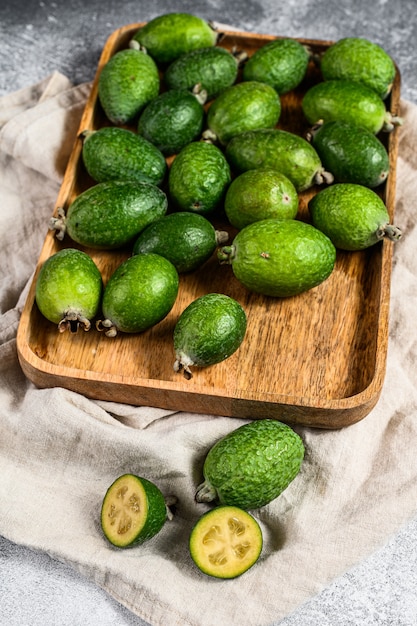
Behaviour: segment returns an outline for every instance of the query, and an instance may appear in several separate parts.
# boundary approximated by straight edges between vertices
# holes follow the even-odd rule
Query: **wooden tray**
[[[180,290],[176,304],[165,320],[140,335],[121,335],[111,340],[97,331],[58,334],[56,326],[42,317],[35,303],[35,284],[41,264],[63,246],[76,247],[69,239],[60,243],[50,230],[46,236],[16,337],[18,356],[25,375],[38,387],[61,386],[96,399],[223,416],[278,419],[289,423],[331,429],[347,426],[365,417],[378,401],[385,373],[387,348],[390,286],[393,244],[386,240],[365,251],[350,253],[338,251],[335,270],[327,281],[306,293],[287,299],[273,299],[250,293],[236,281],[230,266],[220,266],[215,255],[197,272],[180,276]],[[245,308],[248,318],[247,335],[240,349],[225,362],[206,368],[194,368],[193,379],[187,380],[173,369],[174,358],[172,332],[179,314],[193,299],[207,292],[223,292],[237,299]],[[124,48],[141,24],[137,23],[115,30],[104,47],[79,130],[95,129],[108,124],[97,98],[98,76],[102,67],[116,51]],[[300,109],[304,92],[321,77],[313,61],[301,86],[283,97],[279,127],[303,135],[308,127]],[[77,194],[95,183],[86,175],[81,157],[82,141],[77,137],[55,207],[67,207]],[[222,30],[221,46],[230,49],[236,47],[250,54],[276,36]],[[390,154],[391,171],[387,181],[378,191],[388,207],[392,220],[394,211],[397,144],[397,129],[390,134],[380,135]],[[130,255],[130,249],[110,253],[88,250],[102,272],[104,281],[121,262]],[[398,70],[393,90],[386,107],[397,115],[399,107],[400,76]],[[308,221],[307,202],[320,188],[313,188],[301,194],[299,218]],[[324,51],[332,42],[300,39],[316,53]],[[226,229],[233,238],[233,229],[220,219],[216,225]]]

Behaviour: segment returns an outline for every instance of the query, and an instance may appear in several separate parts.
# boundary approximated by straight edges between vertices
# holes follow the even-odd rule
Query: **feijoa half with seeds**
[[[73,248],[64,248],[51,256],[42,264],[36,283],[35,301],[40,311],[45,318],[58,325],[58,330],[62,332],[69,330],[75,333],[79,327],[87,331],[91,326],[91,320],[95,317],[100,304],[102,292],[102,278],[99,270],[92,258],[83,251]]]
[[[240,576],[254,565],[258,559],[262,550],[263,540],[261,529],[257,521],[251,514],[235,506],[219,506],[204,514],[196,523],[191,532],[189,542],[190,554],[194,562],[201,571],[210,576],[222,579],[231,579]]]
[[[204,367],[218,363],[230,357],[240,346],[246,333],[247,319],[245,311],[237,301],[229,296],[219,293],[210,293],[199,297],[191,302],[183,311],[177,321],[174,331],[173,339],[175,355],[174,371],[182,371],[186,379],[192,378],[191,366]]]
[[[169,515],[163,494],[155,484],[149,480],[133,474],[123,474],[116,479],[107,490],[102,503],[101,512],[101,527],[104,535],[111,544],[119,548],[127,548],[141,544],[155,536],[162,528]]]

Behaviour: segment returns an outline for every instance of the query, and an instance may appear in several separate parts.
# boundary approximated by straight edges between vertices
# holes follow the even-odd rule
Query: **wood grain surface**
[[[390,285],[393,243],[386,240],[362,252],[338,252],[335,269],[329,278],[319,286],[292,298],[275,299],[248,292],[234,277],[231,267],[220,265],[215,255],[201,268],[193,273],[180,275],[179,295],[171,312],[164,320],[144,333],[133,335],[121,334],[111,339],[96,331],[59,334],[55,325],[43,318],[35,303],[36,280],[42,262],[63,247],[79,247],[67,238],[61,243],[50,230],[46,236],[18,329],[17,346],[21,367],[28,378],[39,387],[63,386],[92,398],[199,413],[256,419],[267,418],[320,428],[341,428],[364,418],[378,401],[385,374],[388,336]],[[240,302],[247,313],[248,325],[245,339],[238,351],[222,363],[207,368],[194,368],[191,381],[174,371],[173,330],[180,313],[196,297],[209,292],[226,293]],[[79,130],[96,129],[109,124],[97,99],[98,77],[102,67],[116,51],[124,48],[141,24],[130,24],[114,32],[104,47]],[[306,90],[322,77],[312,60],[305,80],[298,88],[282,96],[282,111],[278,127],[304,136],[309,126],[301,113],[301,101]],[[67,207],[79,193],[94,184],[85,171],[81,158],[82,140],[77,137],[54,210]],[[380,135],[390,154],[391,171],[385,184],[376,190],[386,203],[392,220],[394,215],[398,132]],[[276,37],[224,30],[218,44],[226,48],[244,50],[249,54]],[[106,282],[116,267],[132,253],[130,248],[109,252],[85,249],[95,260]],[[397,70],[394,86],[386,108],[398,115],[401,77]],[[309,221],[307,202],[321,188],[315,187],[300,194],[299,219]],[[332,43],[327,41],[299,40],[319,55]],[[213,221],[216,226],[229,231],[231,241],[235,231],[219,214]]]

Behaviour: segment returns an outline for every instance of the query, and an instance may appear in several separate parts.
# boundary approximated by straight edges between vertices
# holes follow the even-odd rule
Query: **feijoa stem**
[[[235,255],[235,247],[234,245],[230,245],[228,246],[224,246],[219,249],[217,253],[217,257],[220,264],[231,264]]]
[[[105,336],[112,338],[116,336],[117,334],[117,328],[115,324],[110,320],[109,319],[106,319],[102,320],[97,320],[96,323],[96,329],[100,332],[104,332]]]
[[[384,123],[382,129],[385,132],[392,132],[396,126],[401,126],[404,122],[403,118],[393,115],[389,112],[386,112]]]
[[[220,231],[216,230],[215,233],[216,245],[221,245],[225,243],[226,243],[229,238],[229,233],[226,231]]]
[[[209,482],[206,480],[198,486],[196,491],[195,498],[196,501],[202,503],[209,503],[214,501],[217,497],[217,492],[214,487],[211,486]]]
[[[58,329],[61,334],[67,330],[75,334],[80,326],[84,331],[90,330],[91,326],[91,322],[84,316],[80,313],[72,310],[68,310],[65,314],[63,318],[58,324]]]
[[[332,173],[328,172],[323,168],[316,172],[313,179],[314,183],[318,185],[325,184],[332,184],[334,181],[334,177]]]
[[[57,210],[57,217],[52,217],[49,222],[49,229],[56,231],[56,238],[61,241],[62,241],[65,235],[66,231],[66,217],[64,209],[60,206]]]
[[[394,242],[398,241],[402,238],[402,233],[401,229],[394,225],[388,224],[383,224],[377,231],[377,239],[381,239],[385,237]]]
[[[176,355],[176,359],[174,363],[173,368],[175,372],[179,372],[183,369],[183,374],[186,379],[189,380],[191,379],[193,375],[190,368],[194,363],[186,354],[182,352],[178,352]]]

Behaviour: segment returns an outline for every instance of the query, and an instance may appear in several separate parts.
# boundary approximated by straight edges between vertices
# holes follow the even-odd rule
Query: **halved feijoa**
[[[235,506],[221,506],[207,512],[197,521],[190,535],[189,546],[191,557],[199,569],[207,575],[224,579],[231,579],[239,576],[253,566],[258,559],[262,549],[263,539],[260,527],[254,517],[245,511]]]
[[[110,543],[119,548],[125,548],[140,544],[156,535],[162,528],[167,518],[167,509],[164,496],[156,485],[147,479],[131,474],[124,474],[116,479],[109,487],[104,497],[101,510],[101,525],[104,535]]]

